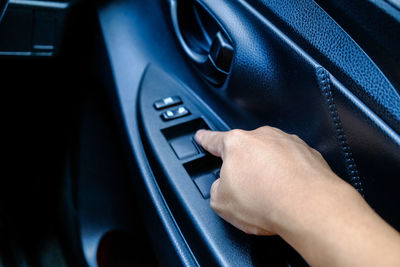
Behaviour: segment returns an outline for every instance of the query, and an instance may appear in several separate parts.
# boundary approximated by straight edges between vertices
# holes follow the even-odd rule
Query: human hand
[[[211,189],[211,206],[221,217],[246,233],[261,235],[277,234],[285,219],[291,221],[288,215],[294,215],[304,209],[304,205],[313,204],[309,200],[313,194],[314,198],[329,188],[328,184],[346,185],[332,171],[320,153],[310,147],[297,136],[287,134],[278,129],[270,127],[262,127],[252,131],[234,130],[226,132],[216,132],[201,130],[195,136],[197,142],[212,154],[222,158],[223,162],[220,174],[220,178],[216,180]]]
[[[211,189],[211,207],[224,219],[236,227],[249,234],[264,235],[278,234],[290,244],[313,266],[400,266],[400,258],[397,253],[400,249],[400,235],[374,212],[354,188],[334,174],[319,152],[310,147],[297,136],[285,133],[278,129],[270,127],[262,127],[252,131],[234,130],[226,132],[217,132],[202,130],[197,132],[195,138],[204,149],[223,160],[219,178],[214,183]]]

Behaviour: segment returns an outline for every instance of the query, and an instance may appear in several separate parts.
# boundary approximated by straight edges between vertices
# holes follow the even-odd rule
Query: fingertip
[[[197,131],[194,137],[194,140],[205,150],[211,154],[215,156],[219,157],[223,156],[221,154],[222,140],[223,134],[222,132],[207,130],[202,129]]]
[[[209,130],[201,129],[197,131],[194,137],[195,137],[195,140],[200,144],[201,144],[204,138],[204,136],[208,131]]]

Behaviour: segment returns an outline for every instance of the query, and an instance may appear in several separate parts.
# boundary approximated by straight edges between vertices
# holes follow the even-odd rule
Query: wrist
[[[309,198],[303,201],[297,211],[292,211],[291,215],[287,217],[287,221],[277,228],[277,233],[287,242],[293,247],[312,265],[320,265],[328,259],[334,260],[339,255],[344,255],[343,249],[343,242],[348,242],[347,239],[356,232],[355,228],[360,224],[360,220],[371,217],[373,212],[367,211],[368,206],[358,192],[348,184],[342,181],[331,180],[327,182],[326,186],[322,186],[313,191],[313,195]]]
[[[285,199],[282,206],[274,217],[273,230],[279,235],[284,238],[293,239],[310,234],[310,232],[318,232],[322,233],[328,229],[331,225],[338,223],[339,218],[344,219],[349,212],[349,208],[358,209],[355,207],[350,207],[349,205],[354,206],[363,201],[362,197],[359,194],[354,188],[333,174],[326,179],[321,179],[317,182],[307,186],[307,190],[300,192],[295,196]]]

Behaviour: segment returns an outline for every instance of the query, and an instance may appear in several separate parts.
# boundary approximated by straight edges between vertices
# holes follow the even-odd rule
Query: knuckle
[[[229,130],[229,135],[232,137],[239,137],[239,138],[244,136],[245,134],[246,136],[246,131],[239,129],[235,129],[230,131]]]
[[[277,128],[275,128],[267,125],[265,126],[260,127],[260,129],[264,130],[265,131],[273,131]]]
[[[269,126],[264,126],[257,129],[257,130],[264,135],[271,136],[275,136],[279,134],[280,134],[280,130],[279,130],[276,128]]]
[[[298,141],[302,141],[302,140],[299,136],[295,134],[294,134],[289,135],[295,140]]]
[[[313,148],[311,148],[312,153],[317,157],[321,159],[324,159],[322,154],[317,150]]]
[[[235,129],[230,131],[229,131],[227,135],[225,136],[224,141],[224,145],[227,147],[233,147],[237,145],[241,142],[242,142],[244,137],[247,135],[245,131],[237,129]]]
[[[263,126],[259,128],[254,131],[259,131],[264,133],[268,133],[272,131],[272,127],[268,126]]]

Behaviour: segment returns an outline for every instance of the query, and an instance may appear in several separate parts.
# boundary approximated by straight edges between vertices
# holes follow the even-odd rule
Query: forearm
[[[354,189],[342,182],[334,186],[328,186],[330,193],[320,189],[304,201],[304,210],[293,211],[294,216],[286,218],[289,223],[285,223],[277,232],[289,243],[313,266],[400,266],[400,235],[377,215]]]

